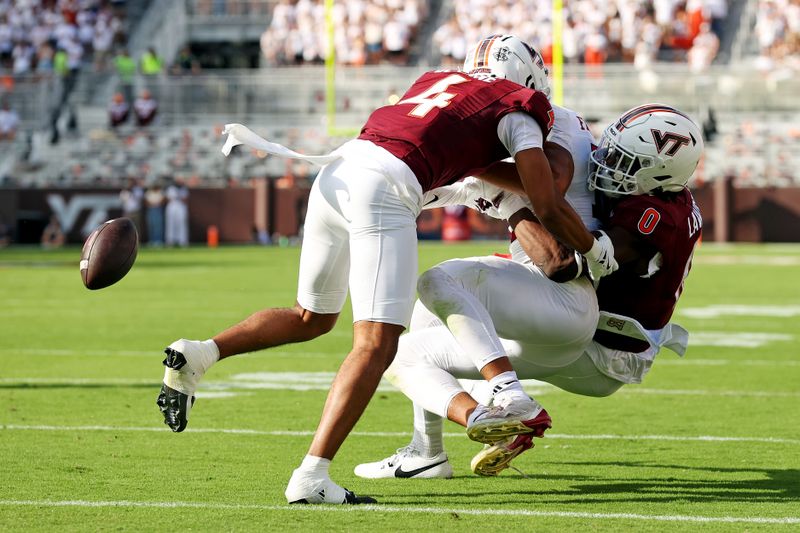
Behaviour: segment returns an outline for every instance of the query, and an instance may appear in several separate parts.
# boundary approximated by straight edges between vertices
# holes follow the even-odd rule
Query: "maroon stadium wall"
[[[800,242],[800,188],[783,188],[733,189],[727,182],[716,182],[693,191],[704,217],[704,241]],[[296,235],[302,222],[307,204],[308,190],[299,188],[281,189],[269,186],[260,193],[250,188],[214,189],[191,189],[189,198],[190,238],[191,242],[205,242],[208,226],[218,227],[220,242],[244,243],[253,241],[253,231],[257,224],[257,194],[262,194],[261,204],[266,206],[265,220],[269,234]],[[111,189],[1,189],[0,194],[0,222],[10,226],[17,242],[37,242],[51,214],[57,215],[71,243],[80,243],[91,230],[104,221],[121,215],[119,191]],[[494,224],[491,229],[501,238],[503,228]],[[139,228],[142,239],[147,240],[147,228]]]

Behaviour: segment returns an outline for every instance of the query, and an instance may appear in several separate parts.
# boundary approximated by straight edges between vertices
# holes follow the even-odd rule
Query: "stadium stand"
[[[755,30],[759,51],[757,62],[758,69],[765,72],[770,71],[778,67],[789,66],[795,69],[800,68],[800,0],[759,0],[758,3]]]
[[[221,125],[233,121],[253,125],[262,135],[307,153],[325,153],[344,140],[326,135],[324,70],[311,64],[324,58],[324,11],[320,0],[157,0],[119,3],[96,1],[79,2],[95,26],[112,12],[127,40],[118,43],[130,49],[135,68],[130,83],[130,118],[112,131],[109,127],[109,105],[124,80],[108,70],[100,81],[91,75],[97,63],[88,62],[67,103],[77,117],[77,128],[55,145],[43,127],[42,112],[50,107],[62,79],[13,74],[10,62],[0,85],[8,111],[20,117],[16,139],[2,141],[8,148],[0,158],[0,183],[42,187],[52,183],[117,186],[134,175],[150,182],[167,175],[184,175],[193,186],[244,182],[253,177],[311,176],[316,169],[271,158],[235,157],[227,160],[219,156]],[[714,53],[730,40],[739,40],[745,63],[758,63],[766,53],[792,72],[797,66],[799,0],[714,0],[613,2],[600,8],[597,0],[566,2],[564,102],[598,124],[634,104],[655,99],[669,102],[704,120],[713,104],[719,135],[708,143],[708,155],[698,176],[698,183],[733,175],[736,186],[763,185],[778,186],[799,185],[796,176],[798,142],[796,105],[797,81],[792,75],[751,76],[749,71],[713,64]],[[424,2],[419,0],[349,1],[335,2],[336,48],[340,63],[336,84],[336,123],[346,128],[358,128],[372,109],[391,101],[422,71],[440,65],[438,53],[418,53],[422,50],[437,50],[452,62],[465,54],[467,42],[486,32],[514,31],[546,48],[549,34],[549,2],[502,0],[490,5],[483,0]],[[261,27],[247,38],[264,49],[263,69],[201,69],[197,45],[226,39],[227,28]],[[151,92],[158,111],[152,125],[134,126],[133,99],[145,89]],[[408,37],[393,57],[386,36],[389,20],[399,20]],[[142,75],[140,58],[150,48],[160,65],[155,75]],[[587,61],[587,47],[592,48],[592,32],[600,32],[605,40],[604,53]],[[637,49],[646,41],[658,49],[646,62],[637,59]],[[40,14],[63,2],[27,2],[45,7],[33,11]],[[698,35],[680,42],[679,24]],[[592,60],[603,59],[602,76],[594,76]],[[381,38],[366,38],[372,24],[380,26]],[[0,14],[9,15],[11,2],[0,0]],[[726,13],[744,13],[739,20],[723,20]],[[134,21],[129,15],[134,5],[139,6]],[[634,61],[640,71],[618,61]],[[394,61],[415,63],[401,69]],[[274,64],[291,64],[292,68],[276,68]],[[61,131],[69,121],[61,117]]]
[[[563,3],[564,14],[563,43],[564,61],[594,65],[610,62],[632,62],[639,68],[646,68],[655,61],[686,61],[694,47],[697,36],[703,36],[697,44],[695,64],[708,66],[713,58],[719,45],[714,46],[714,38],[719,38],[728,9],[728,0],[690,0],[685,2],[672,0],[624,1],[578,0]],[[549,63],[552,52],[551,18],[550,2],[535,0],[516,1],[508,0],[488,2],[484,0],[451,1],[452,16],[435,32],[434,41],[447,62],[459,64],[463,62],[468,46],[483,36],[495,33],[509,33],[517,35],[537,47]]]
[[[332,18],[335,30],[333,39],[336,59],[341,63],[351,65],[377,64],[384,60],[399,64],[405,64],[411,42],[416,38],[420,22],[426,15],[427,3],[420,0],[384,0],[368,2],[364,0],[348,0],[334,3]],[[274,8],[270,25],[261,38],[261,48],[268,64],[277,65],[316,63],[323,61],[327,54],[327,36],[325,32],[325,17],[324,2],[320,0],[280,0]]]

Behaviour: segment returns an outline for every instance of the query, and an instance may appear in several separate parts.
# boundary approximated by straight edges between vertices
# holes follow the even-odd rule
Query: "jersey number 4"
[[[453,74],[436,82],[427,90],[416,96],[405,99],[395,105],[410,104],[417,104],[407,115],[419,118],[424,118],[431,111],[435,108],[443,108],[448,106],[450,102],[457,94],[445,92],[450,86],[466,82],[470,80],[459,74]]]

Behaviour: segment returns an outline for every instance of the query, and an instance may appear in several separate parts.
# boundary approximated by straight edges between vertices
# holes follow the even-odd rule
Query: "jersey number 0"
[[[450,100],[456,96],[456,93],[449,93],[445,91],[452,85],[466,82],[470,80],[459,74],[453,74],[436,82],[427,90],[416,96],[405,99],[395,105],[408,104],[418,104],[407,115],[419,118],[424,118],[431,111],[435,108],[442,108],[446,107],[450,104]]]

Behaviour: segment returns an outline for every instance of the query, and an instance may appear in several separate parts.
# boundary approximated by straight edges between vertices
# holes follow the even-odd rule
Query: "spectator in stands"
[[[10,108],[10,104],[6,101],[4,101],[0,110],[0,141],[11,141],[15,139],[20,122],[19,116],[16,111]]]
[[[117,30],[113,22],[105,20],[107,18],[98,18],[98,20],[92,40],[92,47],[94,51],[94,65],[96,71],[104,70],[112,47]]]
[[[115,129],[126,122],[127,122],[130,112],[130,107],[122,92],[118,92],[113,95],[112,101],[108,108],[109,120],[109,124],[112,129]]]
[[[144,89],[134,103],[134,110],[136,125],[140,127],[145,127],[150,125],[156,117],[158,110],[158,104],[148,89]]]
[[[199,73],[201,68],[198,60],[192,53],[190,47],[187,45],[181,48],[171,68],[172,75],[191,74],[195,74]]]
[[[188,238],[189,234],[188,221],[189,217],[188,208],[188,201],[189,191],[184,182],[183,178],[179,176],[175,178],[174,183],[167,188],[166,192],[167,204],[165,212],[166,232],[165,236],[167,246],[173,246],[177,245],[183,247],[188,246],[189,240]]]
[[[163,69],[163,62],[152,46],[145,51],[140,60],[140,66],[139,64],[140,71],[144,76],[151,77],[155,77],[161,74]]]
[[[145,194],[148,240],[149,244],[155,246],[162,246],[164,243],[164,207],[166,198],[160,185],[157,183],[148,188]]]
[[[133,100],[134,83],[137,69],[135,61],[131,58],[127,49],[123,48],[119,52],[114,58],[114,62],[117,75],[119,79],[120,89],[127,103]]]
[[[49,222],[43,231],[41,238],[41,246],[46,249],[50,249],[59,248],[63,246],[66,240],[66,237],[56,216],[55,215],[51,215]]]
[[[364,63],[379,63],[387,53],[391,61],[405,62],[409,44],[421,19],[426,4],[418,0],[389,0],[378,2],[367,2],[363,0],[348,0],[348,2],[334,2],[332,15],[334,23],[334,45],[337,61],[358,65]],[[322,61],[327,53],[327,37],[325,33],[325,11],[322,0],[280,0],[274,7],[272,21],[260,41],[262,52],[269,64],[313,63]]]
[[[688,60],[691,70],[696,73],[704,71],[709,67],[716,56],[719,48],[719,38],[711,30],[711,24],[705,23],[701,27],[698,35],[694,39],[692,47],[688,53]]]
[[[122,207],[123,216],[131,219],[139,232],[141,233],[142,227],[142,202],[145,194],[142,186],[136,179],[130,178],[127,186],[121,191],[119,196]]]

